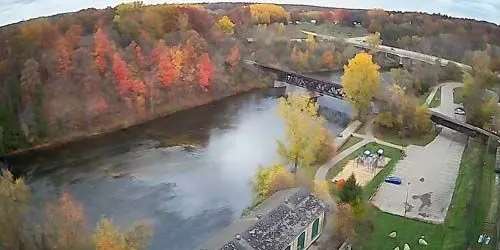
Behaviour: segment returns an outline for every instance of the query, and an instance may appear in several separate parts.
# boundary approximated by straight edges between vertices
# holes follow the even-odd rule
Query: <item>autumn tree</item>
[[[149,240],[152,235],[152,230],[144,223],[136,225],[133,229],[126,232],[121,231],[118,227],[113,224],[111,220],[103,216],[98,223],[94,237],[95,239],[96,250],[143,250],[147,249]]]
[[[393,83],[391,94],[387,99],[388,101],[381,105],[380,106],[380,112],[375,119],[375,125],[395,132],[402,137],[415,136],[423,135],[430,132],[432,127],[428,107],[424,104],[420,105],[415,96],[407,96],[401,86]]]
[[[271,196],[275,192],[284,189],[289,188],[293,186],[293,178],[286,168],[281,165],[274,165],[264,168],[259,168],[256,173],[252,183],[252,187],[254,195],[254,203],[258,203],[266,199]]]
[[[66,76],[71,67],[71,46],[68,42],[64,37],[60,37],[56,42],[56,48],[58,56],[58,73],[62,76]]]
[[[288,23],[290,16],[288,12],[282,7],[277,5],[271,4],[251,4],[250,8],[253,24],[269,24],[277,22]]]
[[[403,88],[404,89],[409,89],[413,87],[412,85],[413,83],[411,74],[406,69],[402,68],[394,68],[390,70],[390,71],[392,82],[392,83],[397,85]]]
[[[201,57],[197,66],[199,78],[199,82],[202,87],[207,88],[210,84],[214,76],[214,67],[208,53],[202,53]]]
[[[99,28],[94,35],[94,49],[95,63],[99,71],[102,73],[106,70],[107,64],[107,52],[108,54],[110,48],[110,44],[109,40],[107,36],[102,28]]]
[[[224,16],[216,23],[216,27],[222,31],[227,34],[233,34],[234,32],[234,28],[235,24],[232,22],[228,16]]]
[[[343,203],[337,205],[336,214],[334,222],[334,231],[336,236],[342,240],[350,244],[353,244],[356,237],[357,237],[356,226],[356,221],[353,215],[352,208],[350,205]]]
[[[279,104],[279,113],[285,124],[285,129],[286,139],[283,141],[277,140],[278,152],[284,163],[291,164],[294,166],[295,173],[298,167],[306,167],[318,161],[320,155],[324,154],[331,155],[335,149],[331,146],[332,140],[331,135],[325,126],[325,120],[318,115],[318,105],[310,100],[307,95],[293,94],[285,98],[281,98]]]
[[[381,44],[382,43],[380,37],[380,33],[378,32],[374,32],[376,33],[369,34],[366,39],[366,41],[371,49],[373,50],[378,49],[378,48]]]
[[[30,106],[34,104],[37,92],[41,84],[41,79],[39,71],[39,64],[36,60],[32,59],[28,59],[25,63],[22,71],[20,80],[22,93],[21,97],[23,105],[25,108]]]
[[[240,56],[240,51],[238,47],[239,46],[233,46],[229,53],[229,54],[227,57],[226,62],[232,67],[236,66],[239,62],[241,55]]]
[[[323,55],[322,60],[324,67],[325,67],[330,70],[334,68],[335,64],[335,60],[332,52],[328,50],[329,51],[324,52]]]
[[[371,101],[374,95],[380,89],[380,75],[379,71],[380,67],[372,61],[372,55],[365,53],[359,53],[352,59],[350,59],[348,65],[344,66],[344,74],[342,77],[342,82],[349,101],[359,113],[361,115],[365,113],[369,110]]]
[[[360,185],[358,184],[356,179],[354,175],[352,174],[346,181],[344,187],[340,190],[339,194],[339,198],[342,203],[350,204],[351,206],[362,199],[362,189]]]
[[[116,51],[113,56],[112,66],[113,74],[115,79],[117,91],[123,99],[127,105],[131,106],[135,106],[138,112],[142,112],[145,107],[145,96],[147,93],[146,86],[142,80],[134,75],[126,63]]]
[[[63,193],[56,203],[51,203],[46,206],[44,219],[41,233],[43,238],[39,244],[54,249],[83,249],[84,247],[89,245],[89,239],[86,234],[86,219],[82,205],[76,201],[67,193]]]
[[[29,141],[33,141],[46,134],[45,123],[42,116],[41,110],[43,95],[41,84],[41,78],[39,70],[39,65],[37,61],[33,59],[28,59],[25,63],[22,71],[20,80],[21,86],[21,93],[22,111],[20,117],[23,132],[25,136]]]
[[[2,232],[0,235],[0,245],[6,249],[18,250],[25,249],[26,245],[25,246],[26,241],[23,234],[25,222],[24,220],[26,212],[27,212],[30,195],[29,189],[21,178],[16,178],[6,169],[2,169],[0,175],[0,227]]]

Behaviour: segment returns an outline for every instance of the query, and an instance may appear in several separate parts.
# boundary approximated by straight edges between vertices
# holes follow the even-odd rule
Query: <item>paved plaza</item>
[[[398,162],[395,169],[391,175],[402,178],[403,182],[401,185],[396,185],[387,183],[383,183],[372,200],[373,204],[383,211],[393,214],[426,221],[434,223],[443,223],[445,219],[452,197],[455,184],[459,169],[461,156],[464,150],[467,138],[466,136],[447,128],[442,128],[441,132],[436,139],[424,147],[410,145],[406,149],[406,157]],[[408,201],[405,207],[405,200]]]

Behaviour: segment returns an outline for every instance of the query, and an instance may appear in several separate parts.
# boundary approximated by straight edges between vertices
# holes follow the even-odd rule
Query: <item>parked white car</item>
[[[464,109],[460,107],[456,107],[458,108],[455,108],[454,113],[458,115],[464,115],[466,114]]]

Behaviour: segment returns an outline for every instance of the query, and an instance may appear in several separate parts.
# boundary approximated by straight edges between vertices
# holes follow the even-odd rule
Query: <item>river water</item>
[[[194,248],[240,215],[243,209],[250,204],[252,198],[250,182],[257,168],[278,162],[275,140],[284,137],[283,124],[277,115],[278,94],[274,88],[240,95],[207,105],[185,111],[138,126],[108,134],[68,144],[60,147],[33,152],[7,159],[8,163],[17,172],[23,175],[32,189],[34,208],[40,212],[46,202],[55,199],[62,192],[68,192],[84,205],[89,227],[93,228],[102,214],[111,218],[121,227],[131,226],[135,221],[146,220],[153,226],[155,232],[151,244],[151,250],[188,250]],[[329,119],[328,125],[334,133],[338,133],[349,123],[351,108],[345,102],[329,97],[320,97],[321,112]]]
[[[121,226],[129,226],[135,221],[144,219],[153,224],[155,232],[150,249],[164,249],[185,250],[192,249],[237,217],[252,200],[250,182],[257,168],[277,162],[275,140],[283,137],[283,125],[277,115],[277,96],[270,89],[241,95],[200,107],[185,111],[132,128],[93,138],[68,144],[61,147],[34,152],[8,159],[8,163],[18,171],[22,171],[33,192],[35,208],[43,208],[44,202],[56,198],[60,192],[69,192],[84,205],[90,227],[94,227],[101,215],[109,216]],[[348,122],[348,110],[343,112],[331,112],[337,120],[328,124],[335,133],[341,131]],[[329,97],[327,101],[324,97],[321,102],[343,102]]]

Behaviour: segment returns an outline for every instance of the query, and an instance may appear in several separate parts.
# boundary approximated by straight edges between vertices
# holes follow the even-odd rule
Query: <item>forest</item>
[[[472,61],[474,51],[485,50],[490,54],[492,71],[499,69],[500,29],[494,24],[450,17],[436,14],[389,12],[382,10],[352,10],[305,6],[261,4],[217,3],[193,5],[146,5],[139,1],[105,9],[90,9],[17,23],[0,28],[0,136],[0,155],[21,149],[100,133],[129,126],[255,88],[270,86],[272,77],[247,70],[239,60],[244,58],[305,72],[328,70],[340,70],[359,51],[350,45],[340,42],[318,42],[312,37],[304,38],[305,42],[289,40],[301,34],[294,26],[313,21],[317,27],[342,27],[367,33],[380,32],[382,43],[466,62]]]

